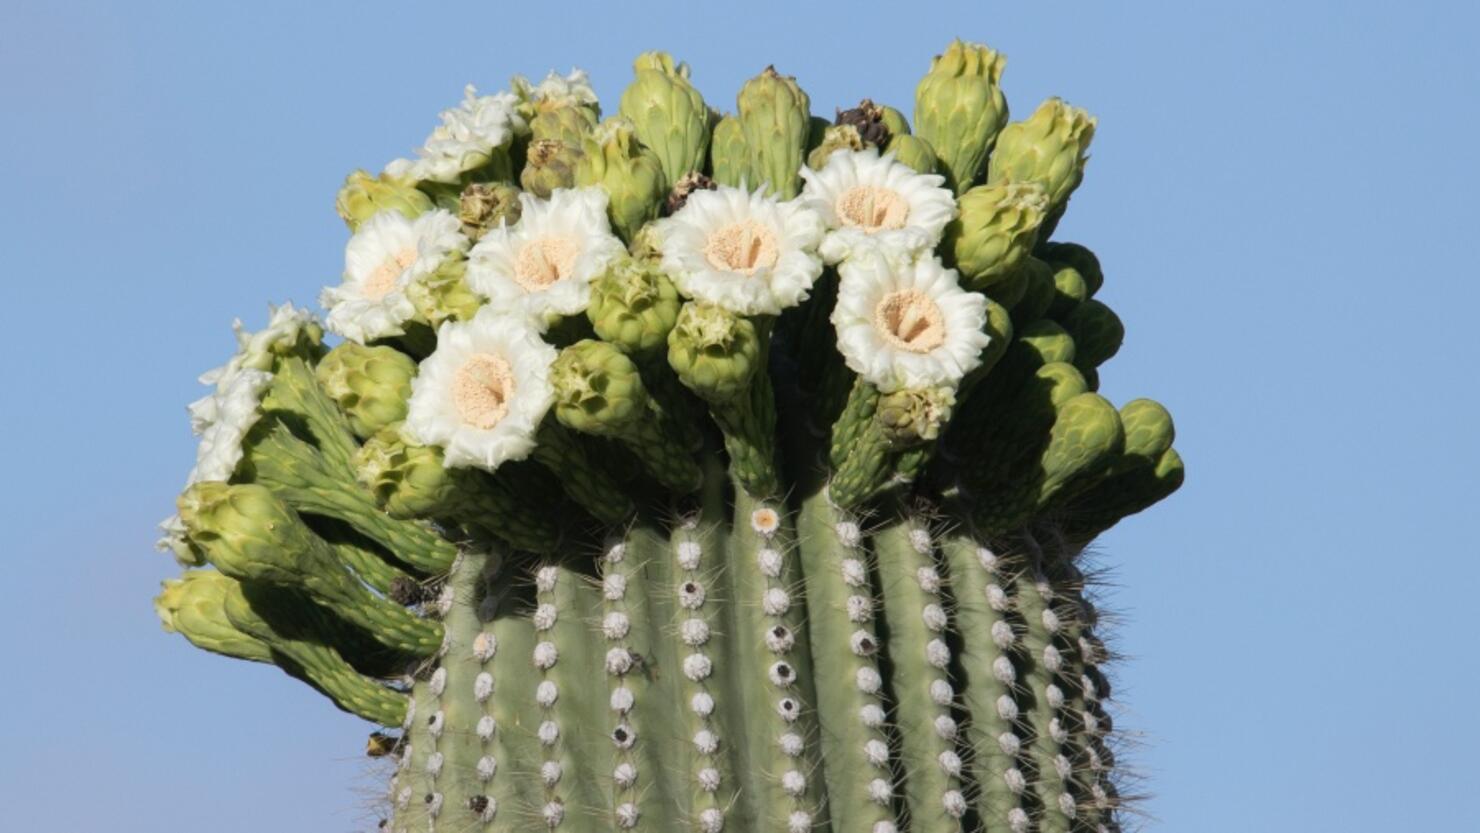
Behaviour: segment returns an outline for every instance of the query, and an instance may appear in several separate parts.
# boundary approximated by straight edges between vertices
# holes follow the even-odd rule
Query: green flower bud
[[[561,351],[550,372],[550,380],[555,392],[554,411],[560,422],[573,430],[605,436],[624,436],[636,422],[648,415],[648,396],[636,367],[627,356],[611,344],[593,340],[583,340]]]
[[[374,214],[387,210],[396,210],[410,219],[432,209],[433,205],[429,197],[415,187],[415,183],[383,175],[374,178],[362,170],[357,170],[348,175],[336,198],[336,210],[352,231]]]
[[[1117,470],[1138,466],[1154,466],[1171,447],[1175,438],[1175,429],[1171,415],[1164,406],[1154,400],[1142,398],[1131,401],[1123,406],[1119,412],[1125,435],[1125,440],[1122,460],[1115,465]]]
[[[385,427],[367,440],[361,448],[356,459],[357,478],[373,493],[378,505],[394,518],[425,518],[445,516],[457,503],[461,484],[456,472],[445,467],[441,450],[434,446],[424,446],[406,441],[399,423]]]
[[[1041,507],[1052,499],[1068,497],[1091,484],[1121,452],[1124,442],[1124,435],[1118,412],[1107,400],[1097,394],[1087,392],[1071,398],[1060,408],[1041,462],[1044,477],[1037,499]]]
[[[465,279],[467,263],[462,255],[450,256],[431,274],[409,285],[405,293],[416,308],[419,322],[425,324],[425,334],[428,340],[434,341],[435,330],[448,320],[464,321],[472,318],[483,305],[483,299],[468,286]],[[410,329],[401,346],[406,347],[413,342]]]
[[[760,346],[754,323],[714,305],[690,302],[684,304],[668,339],[668,361],[684,384],[709,402],[721,402],[733,399],[746,391],[759,368]]]
[[[916,89],[914,118],[915,134],[929,142],[940,160],[940,172],[946,176],[947,184],[959,194],[965,192],[978,180],[994,140],[1007,122],[1008,107],[999,85],[1006,58],[986,46],[954,40],[942,54],[934,58],[930,69]]]
[[[1069,265],[1056,264],[1053,277],[1055,288],[1054,296],[1047,315],[1056,320],[1063,321],[1079,305],[1088,300],[1090,294],[1087,283],[1077,269]]]
[[[937,439],[943,426],[949,421],[955,402],[955,391],[948,386],[920,389],[908,389],[882,395],[879,399],[875,417],[883,436],[893,448],[898,449]]]
[[[936,155],[929,142],[917,136],[905,134],[894,136],[887,148],[887,152],[893,154],[896,160],[922,174],[938,174],[939,163]]]
[[[301,519],[267,488],[253,484],[228,485],[222,482],[210,481],[192,484],[178,499],[178,509],[190,540],[202,549],[211,563],[233,578],[259,580],[282,584],[295,583],[300,577],[295,554],[312,548],[314,536]]]
[[[272,653],[269,646],[234,627],[226,616],[224,609],[225,598],[235,581],[214,570],[187,570],[180,579],[162,581],[163,590],[154,600],[155,609],[166,631],[179,633],[197,647],[227,656],[259,662],[272,662]]]
[[[476,242],[489,230],[505,225],[512,225],[518,222],[521,211],[518,188],[504,183],[472,183],[464,188],[459,199],[458,214],[465,235]]]
[[[702,169],[710,135],[710,112],[698,90],[689,82],[689,70],[687,64],[675,63],[671,55],[661,52],[648,52],[638,57],[634,63],[635,79],[622,94],[619,113],[631,121],[641,142],[657,154],[663,170],[666,189],[688,172]]]
[[[674,284],[656,265],[637,260],[619,259],[591,284],[591,300],[586,312],[597,336],[633,356],[648,357],[667,346],[669,334],[677,320],[682,301]]]
[[[911,130],[907,117],[899,110],[887,105],[878,105],[879,115],[879,120],[889,132],[890,139],[903,135],[909,135]],[[884,145],[889,144],[885,141]]]
[[[885,121],[885,108],[878,106],[868,99],[863,99],[857,107],[846,110],[838,110],[835,121],[836,126],[852,126],[864,146],[883,147],[888,145],[893,133],[890,127]],[[897,126],[903,120],[898,111],[894,111]],[[908,133],[907,126],[900,132]]]
[[[667,192],[662,166],[656,154],[641,145],[637,139],[632,123],[624,118],[618,117],[604,121],[585,142],[582,156],[576,165],[574,182],[578,186],[601,186],[608,195],[608,214],[614,231],[625,241],[630,241],[641,226],[657,217],[659,208]]]
[[[792,77],[779,74],[774,67],[769,67],[744,84],[737,98],[738,117],[749,152],[749,167],[753,180],[747,184],[752,190],[768,190],[782,200],[792,199],[800,192],[800,170],[803,164],[810,128],[809,98]]]
[[[1015,344],[1029,361],[1030,366],[1038,366],[1054,362],[1073,363],[1075,356],[1075,344],[1073,339],[1064,328],[1052,320],[1040,319],[1018,328]]]
[[[1006,183],[974,187],[959,197],[959,215],[945,228],[945,249],[961,276],[962,285],[974,291],[983,291],[1013,274],[1030,254],[1047,208],[1047,200],[1042,188],[1032,183]]]
[[[814,169],[822,168],[832,153],[841,150],[856,151],[864,149],[867,145],[861,136],[857,128],[850,124],[829,126],[825,132],[823,139],[807,156],[807,165]]]
[[[1065,328],[1075,341],[1075,364],[1088,373],[1103,364],[1118,352],[1124,337],[1124,326],[1118,317],[1108,306],[1097,300],[1089,299],[1077,305],[1066,317],[1063,322]]]
[[[749,174],[749,154],[742,126],[738,117],[727,115],[717,121],[713,130],[713,140],[710,151],[712,177],[718,184],[731,187],[739,187],[744,182],[748,183],[752,178]]]
[[[1074,268],[1084,280],[1089,295],[1093,296],[1103,286],[1103,273],[1098,259],[1091,250],[1079,244],[1067,242],[1042,242],[1035,252],[1036,256],[1056,266],[1069,266]]]
[[[1052,211],[1060,211],[1082,179],[1089,145],[1093,137],[1097,120],[1083,110],[1070,106],[1058,98],[1049,98],[1027,120],[1011,124],[1003,129],[991,158],[988,173],[988,182],[1036,182],[1044,187]]]
[[[316,377],[327,395],[333,399],[345,416],[356,435],[361,438],[369,437],[387,425],[405,420],[412,382],[418,367],[412,359],[394,348],[379,346],[370,347],[347,341],[330,350],[315,369]]]
[[[597,125],[597,117],[589,107],[559,107],[538,113],[530,121],[531,137],[533,142],[548,141],[556,141],[579,148]]]
[[[575,167],[581,155],[579,148],[557,140],[536,140],[530,145],[525,166],[520,176],[520,183],[524,190],[541,198],[548,199],[553,191],[560,188],[570,188],[574,183]]]

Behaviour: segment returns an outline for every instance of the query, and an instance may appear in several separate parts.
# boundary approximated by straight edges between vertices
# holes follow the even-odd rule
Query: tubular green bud
[[[713,130],[713,141],[710,149],[711,171],[713,180],[720,185],[738,187],[752,179],[749,173],[749,154],[742,126],[738,118],[732,115],[727,115],[717,121]]]
[[[1055,290],[1047,315],[1053,319],[1063,321],[1079,305],[1088,300],[1090,294],[1088,286],[1080,273],[1074,267],[1060,264],[1054,266],[1053,278]]]
[[[631,121],[620,117],[605,120],[585,141],[582,155],[575,167],[574,183],[578,186],[601,186],[608,195],[608,214],[613,228],[624,241],[630,241],[642,225],[657,217],[659,208],[667,192],[663,170],[657,155],[640,144]]]
[[[890,138],[911,134],[911,129],[907,117],[899,110],[887,105],[876,105],[879,111],[879,118],[882,124],[888,129]]]
[[[807,161],[808,166],[814,169],[820,169],[826,164],[827,158],[837,151],[841,150],[856,151],[864,149],[867,145],[861,136],[857,128],[850,124],[828,126],[821,142],[808,154]]]
[[[938,159],[929,142],[917,136],[905,134],[894,136],[887,148],[887,152],[893,154],[896,160],[922,174],[936,174],[939,169]]]
[[[915,135],[928,141],[940,160],[940,172],[947,178],[947,184],[959,194],[972,187],[978,179],[994,141],[1007,122],[1008,107],[999,85],[1005,62],[1005,57],[985,46],[954,40],[943,53],[934,58],[930,69],[916,89],[914,119]]]
[[[555,392],[554,412],[561,423],[574,430],[605,436],[620,436],[648,414],[648,397],[637,369],[630,359],[611,344],[592,340],[583,340],[561,351],[550,372],[550,380]]]
[[[417,371],[416,363],[402,352],[386,346],[366,346],[346,341],[329,351],[315,369],[315,374],[324,391],[339,406],[356,435],[362,439],[371,436],[386,426],[405,419],[412,381]]]
[[[265,487],[254,484],[227,485],[216,481],[193,484],[179,499],[180,514],[191,539],[203,549],[211,563],[231,578],[301,588],[314,599],[389,648],[426,656],[437,649],[442,639],[440,626],[420,619],[400,606],[373,594],[336,559],[328,544],[316,536],[292,510]]]
[[[519,198],[520,190],[515,186],[504,183],[472,183],[464,188],[459,200],[458,216],[465,235],[476,243],[488,230],[517,223],[521,213]]]
[[[560,188],[570,188],[574,183],[575,167],[581,155],[580,148],[557,140],[546,139],[534,141],[529,148],[526,164],[520,175],[520,183],[524,190],[543,199],[548,199],[553,191]]]
[[[1065,318],[1062,324],[1075,341],[1075,365],[1086,371],[1094,370],[1118,352],[1124,337],[1124,327],[1118,316],[1107,306],[1098,300],[1090,299],[1076,305]]]
[[[458,500],[460,484],[455,472],[445,467],[441,450],[434,446],[425,446],[406,441],[399,424],[387,426],[366,441],[357,456],[357,477],[373,494],[378,505],[394,518],[417,518],[436,517],[448,513]]]
[[[1089,295],[1093,296],[1103,286],[1103,273],[1097,256],[1085,246],[1069,242],[1041,242],[1034,255],[1056,266],[1069,266],[1075,269],[1085,282]]]
[[[710,142],[710,112],[698,90],[690,83],[688,65],[674,62],[672,55],[662,52],[650,52],[640,55],[634,62],[635,79],[622,94],[619,113],[631,121],[640,141],[655,152],[661,164],[667,188],[691,171],[703,169],[706,148]]]
[[[633,259],[619,259],[591,284],[591,301],[586,312],[597,335],[626,353],[640,357],[650,357],[666,347],[669,334],[677,321],[682,301],[674,284],[656,265]]]
[[[1031,362],[1033,366],[1057,362],[1073,363],[1075,358],[1075,342],[1064,328],[1052,320],[1040,319],[1019,328],[1015,344],[1019,345],[1025,356],[1031,357]]]
[[[959,215],[945,228],[945,249],[962,278],[962,285],[974,291],[983,291],[1012,275],[1030,255],[1048,206],[1045,191],[1035,183],[1005,183],[974,187],[959,197]]]
[[[893,131],[885,119],[885,108],[878,106],[868,99],[863,99],[857,107],[846,110],[838,110],[835,121],[836,126],[852,126],[863,145],[883,148],[889,144]],[[902,123],[903,117],[897,111],[893,111],[896,127]],[[900,132],[907,133],[908,129],[906,125]]]
[[[573,106],[571,107],[559,107],[538,113],[530,122],[531,136],[533,142],[548,141],[556,141],[579,148],[597,125],[597,117],[591,109],[585,107]]]
[[[1122,462],[1117,464],[1116,469],[1140,465],[1153,466],[1160,460],[1163,454],[1171,448],[1175,438],[1175,429],[1171,415],[1164,406],[1154,400],[1141,398],[1123,405],[1119,412],[1125,435]]]
[[[1118,413],[1110,403],[1098,394],[1086,392],[1067,400],[1059,409],[1041,463],[1044,475],[1038,498],[1039,506],[1090,484],[1121,451],[1125,439]]]
[[[955,402],[955,391],[948,386],[919,389],[906,389],[880,396],[874,419],[880,427],[883,436],[893,448],[898,449],[937,439],[943,426],[950,418]]]
[[[428,339],[444,323],[450,320],[467,321],[484,305],[484,300],[469,287],[465,280],[467,263],[461,255],[447,258],[433,273],[407,286],[406,294],[417,310],[418,320],[426,325]]]
[[[809,98],[792,77],[784,76],[769,66],[743,86],[737,98],[738,117],[749,153],[749,167],[752,180],[747,185],[753,190],[768,190],[782,200],[792,199],[800,192],[800,172],[810,130]]]
[[[225,598],[235,581],[214,570],[187,570],[181,578],[162,582],[162,591],[154,600],[155,609],[166,631],[179,633],[197,647],[223,655],[258,662],[272,662],[272,654],[269,646],[234,627],[226,617],[224,609]]]
[[[1049,98],[1027,120],[1011,124],[1003,129],[991,158],[988,171],[988,182],[1036,182],[1044,187],[1052,211],[1060,211],[1082,179],[1089,145],[1093,137],[1097,120],[1085,111],[1070,106],[1058,98]]]
[[[336,198],[336,211],[353,232],[363,222],[380,211],[395,210],[409,218],[413,218],[432,209],[433,205],[429,197],[417,189],[413,182],[394,178],[384,174],[374,178],[362,170],[357,170],[348,175]]]
[[[684,304],[668,337],[668,360],[682,382],[701,397],[711,402],[721,402],[733,399],[748,390],[752,379],[759,368],[760,345],[754,324],[717,306],[693,302]]]

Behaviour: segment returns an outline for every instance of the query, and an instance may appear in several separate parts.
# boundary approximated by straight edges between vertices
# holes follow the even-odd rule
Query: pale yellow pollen
[[[570,276],[582,248],[579,241],[568,237],[542,237],[530,241],[521,246],[515,258],[514,280],[528,293],[543,290],[556,282]]]
[[[471,427],[485,430],[494,427],[508,412],[508,402],[514,391],[514,380],[510,364],[503,357],[489,353],[477,353],[466,360],[456,372],[452,383],[454,404],[463,423]]]
[[[751,275],[759,269],[772,267],[776,264],[779,254],[776,236],[772,229],[754,220],[748,219],[724,226],[712,232],[705,241],[703,252],[709,263],[717,269]]]
[[[904,227],[908,217],[910,208],[908,201],[892,189],[871,185],[859,185],[845,191],[835,200],[835,210],[844,225],[858,227],[870,232],[899,229]]]
[[[889,343],[896,347],[918,353],[926,353],[939,347],[944,343],[946,334],[944,316],[939,306],[928,295],[918,290],[911,289],[890,293],[875,306],[873,321],[875,327]]]
[[[394,253],[383,261],[363,282],[362,294],[368,299],[379,300],[392,291],[395,287],[397,280],[406,269],[416,261],[418,255],[415,247],[406,247]]]

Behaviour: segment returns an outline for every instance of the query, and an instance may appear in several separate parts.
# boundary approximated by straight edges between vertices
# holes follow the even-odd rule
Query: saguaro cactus
[[[1125,801],[1116,788],[1105,649],[1079,556],[1099,533],[1175,491],[1183,478],[1167,410],[1144,398],[1117,408],[1098,393],[1100,368],[1121,346],[1122,323],[1095,295],[1105,278],[1089,248],[1045,238],[1081,179],[1095,120],[1053,99],[1020,124],[1007,124],[999,53],[958,41],[933,63],[915,98],[916,135],[901,112],[867,100],[825,124],[795,80],[768,69],[746,84],[733,117],[710,112],[683,66],[661,52],[640,57],[618,118],[604,122],[583,72],[513,83],[516,93],[468,94],[412,159],[349,177],[336,203],[351,229],[343,282],[323,291],[327,325],[292,305],[274,309],[265,330],[238,333],[237,354],[201,379],[212,391],[189,408],[201,449],[162,544],[186,569],[155,601],[164,626],[211,652],[276,665],[375,725],[369,752],[393,761],[383,826],[392,831],[1011,831],[1116,831]],[[329,350],[323,326],[344,340]]]

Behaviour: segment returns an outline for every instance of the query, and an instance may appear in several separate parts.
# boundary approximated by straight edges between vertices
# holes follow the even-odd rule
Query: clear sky
[[[1016,116],[1056,93],[1100,116],[1089,173],[1058,236],[1093,246],[1106,266],[1105,298],[1127,323],[1128,339],[1102,376],[1112,400],[1152,395],[1175,413],[1189,480],[1174,499],[1105,536],[1099,549],[1118,586],[1121,725],[1137,730],[1153,831],[1474,830],[1480,653],[1471,641],[1480,556],[1473,532],[1480,489],[1476,379],[1476,134],[1480,129],[1479,15],[1469,3],[1289,2],[746,3],[470,4],[416,12],[412,3],[77,3],[8,1],[0,9],[0,267],[4,565],[4,752],[0,757],[0,828],[31,831],[355,831],[374,828],[363,794],[378,787],[359,754],[367,727],[273,669],[214,658],[159,630],[149,600],[174,564],[150,546],[194,455],[184,404],[199,393],[193,377],[230,353],[232,316],[260,326],[269,300],[312,304],[321,285],[338,279],[346,233],[332,206],[343,174],[409,153],[468,81],[494,91],[511,75],[582,66],[613,105],[638,51],[662,47],[689,61],[708,100],[728,108],[740,83],[770,63],[800,79],[820,114],[867,96],[905,107],[930,58],[954,35],[990,43],[1010,56],[1004,86]]]

